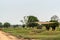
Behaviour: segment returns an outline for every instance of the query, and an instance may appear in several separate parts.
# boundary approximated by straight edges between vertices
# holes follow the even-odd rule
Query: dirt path
[[[19,39],[11,35],[9,35],[4,32],[0,31],[0,40],[21,40],[23,39]]]

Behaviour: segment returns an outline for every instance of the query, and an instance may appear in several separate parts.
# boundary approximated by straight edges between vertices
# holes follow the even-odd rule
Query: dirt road
[[[6,33],[2,31],[0,31],[0,40],[21,40],[23,39],[19,39],[11,35],[9,35]]]

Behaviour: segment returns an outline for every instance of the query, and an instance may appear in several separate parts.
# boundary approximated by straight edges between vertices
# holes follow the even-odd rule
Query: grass
[[[30,39],[43,40],[60,40],[60,28],[58,28],[54,31],[49,30],[51,31],[46,31],[44,27],[41,31],[41,29],[31,28],[5,28],[1,30],[3,30],[3,31],[11,34],[16,36],[20,38],[21,37],[25,38],[26,39]]]

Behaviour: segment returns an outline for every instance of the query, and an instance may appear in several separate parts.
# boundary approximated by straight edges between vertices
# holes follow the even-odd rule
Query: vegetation
[[[59,22],[58,21],[59,17],[55,15],[53,17],[52,15],[50,22],[55,22],[49,25],[51,26],[53,31],[57,28],[55,27],[59,27]]]
[[[14,28],[18,27],[20,25],[13,25]]]
[[[51,20],[50,22],[54,22],[55,23],[49,25],[51,26],[53,31],[57,28],[55,27],[59,27],[59,22],[55,20]]]
[[[40,25],[35,22],[39,22],[38,18],[34,16],[24,16],[24,20],[21,20],[22,24],[23,23],[22,27],[19,28],[18,26],[20,25],[13,25],[13,28],[9,26],[11,25],[11,24],[7,22],[3,24],[4,29],[3,27],[2,30],[3,31],[9,33],[18,37],[18,38],[22,38],[21,37],[26,39],[30,39],[29,40],[31,39],[42,40],[60,40],[60,28],[57,27],[59,27],[59,23],[58,20],[55,20],[59,18],[57,16],[53,16],[50,21],[47,21],[50,23],[44,24],[44,21],[43,24]],[[0,27],[2,27],[2,23],[0,23]],[[52,19],[53,19],[53,20],[52,21]],[[52,22],[52,23],[51,24],[51,22]],[[25,27],[26,27],[26,28],[25,29]],[[31,27],[32,27],[32,28],[31,29]],[[48,31],[47,32],[47,30],[48,30]]]
[[[38,26],[38,24],[34,22],[38,22],[40,21],[36,18],[38,17],[32,16],[28,16],[28,20],[27,23],[28,27],[33,27]]]
[[[43,24],[46,28],[47,31],[48,29],[48,32],[51,27],[53,32],[56,28],[57,27],[59,27],[58,17],[55,15],[53,16],[52,16],[50,21],[48,22],[53,22],[48,24]]]
[[[37,17],[33,16],[28,16],[28,22],[26,23],[34,22],[38,22],[39,21]]]
[[[19,20],[21,21],[23,25],[21,26],[26,26],[27,25],[28,17],[29,16],[25,16],[24,15],[23,20]]]
[[[60,18],[56,15],[54,15],[51,17],[51,21],[52,20],[58,21],[59,19]]]
[[[3,26],[8,28],[9,26],[10,28],[10,23],[6,22],[5,22]]]
[[[4,27],[3,26],[3,25],[0,21],[0,28]]]
[[[49,40],[47,39],[52,40],[60,40],[60,28],[57,28],[56,31],[51,31],[51,28],[50,31],[46,31],[46,29],[44,27],[42,30],[34,28],[5,28],[1,30],[4,30],[2,31],[9,33],[18,37],[18,38],[22,38],[20,37],[27,39],[34,39],[38,40],[36,39],[41,40],[39,39],[44,40]]]
[[[22,24],[23,22],[23,27],[26,26],[30,27],[34,27],[38,25],[38,24],[34,22],[39,22],[38,18],[34,16],[24,16],[24,20],[21,20]]]

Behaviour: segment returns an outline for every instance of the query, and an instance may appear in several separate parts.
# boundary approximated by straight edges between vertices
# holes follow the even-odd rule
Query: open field
[[[60,28],[58,28],[54,31],[49,30],[51,31],[47,31],[44,27],[41,31],[41,29],[31,28],[4,28],[3,31],[11,34],[18,37],[19,38],[31,39],[40,40],[60,40]]]

